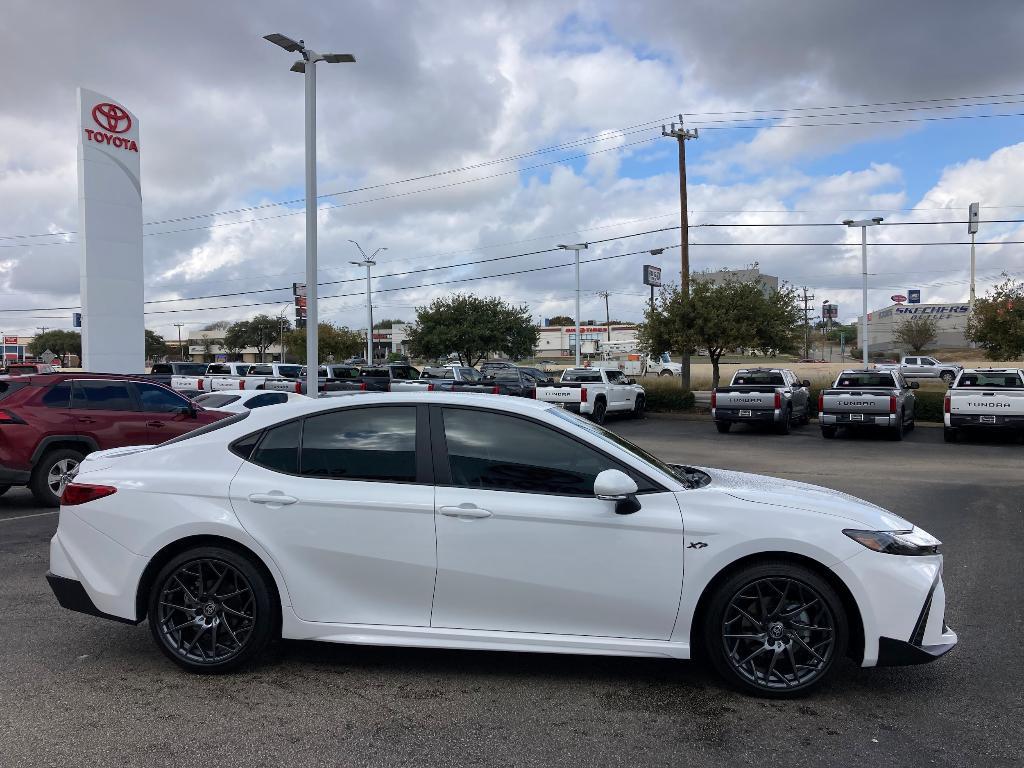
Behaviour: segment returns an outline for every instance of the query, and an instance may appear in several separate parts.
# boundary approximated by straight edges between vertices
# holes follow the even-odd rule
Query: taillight
[[[893,395],[889,397],[889,410],[890,414],[895,414],[897,411],[897,397]]]
[[[536,399],[536,389],[535,387],[528,390],[528,397],[531,399]]]
[[[426,391],[431,392],[435,391],[434,390],[434,385],[430,382],[427,386]]]
[[[951,396],[947,393],[944,398],[944,405],[943,407],[944,413],[949,414],[951,413]]]
[[[5,424],[24,424],[25,422],[19,417],[8,410],[0,410],[0,425]]]
[[[204,379],[200,378],[198,379],[197,380],[197,388],[200,392],[204,390]]]
[[[491,390],[491,394],[500,394],[500,390],[499,386],[495,385],[496,386],[493,386]]]
[[[112,486],[77,483],[72,482],[67,485],[62,493],[60,501],[63,506],[72,506],[79,505],[111,495],[115,493],[117,489]]]
[[[302,383],[301,381],[297,381],[294,386],[294,390],[296,394],[302,394]]]
[[[359,386],[359,390],[362,391],[366,391],[367,387],[366,382],[361,382]]]
[[[818,404],[818,410],[820,414],[824,409],[824,397],[823,393],[819,393]]]
[[[244,390],[245,388],[245,381],[244,379],[240,379],[238,383],[239,383],[239,390]]]
[[[774,396],[774,409],[781,409],[781,393],[776,392]]]
[[[587,391],[586,387],[581,387],[581,394],[580,399],[582,403],[588,402],[588,398]]]
[[[714,409],[717,407],[717,393],[713,391],[712,390],[711,397],[711,408]]]

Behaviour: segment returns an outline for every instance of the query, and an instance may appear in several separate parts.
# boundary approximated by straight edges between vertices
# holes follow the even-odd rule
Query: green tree
[[[71,354],[81,357],[81,336],[79,332],[68,330],[50,330],[35,336],[27,346],[27,350],[30,355],[38,357],[48,350],[59,356]]]
[[[167,353],[167,344],[165,339],[160,335],[149,329],[145,329],[145,358],[152,360]]]
[[[967,338],[976,343],[985,350],[988,357],[993,360],[1017,360],[1024,354],[1024,281],[1018,281],[1007,277],[1002,283],[996,286],[983,298],[977,299],[967,325]]]
[[[244,348],[249,347],[255,348],[260,360],[264,358],[267,349],[279,341],[282,327],[282,322],[281,318],[260,314],[247,321],[239,321],[230,325],[225,329],[224,338],[224,347],[234,356]],[[291,323],[284,318],[283,327],[286,333],[291,329]]]
[[[549,326],[574,326],[575,324],[572,318],[564,315],[557,315],[547,319]]]
[[[354,356],[365,350],[365,334],[340,326],[329,323],[318,323],[318,350],[319,362],[325,362],[330,358],[341,360]],[[296,329],[285,334],[284,341],[287,348],[289,361],[306,362],[306,329]]]
[[[403,320],[397,319],[384,318],[374,323],[372,327],[376,330],[389,330],[396,324],[400,324],[404,322]]]
[[[533,353],[539,337],[528,307],[511,305],[498,297],[480,297],[469,294],[455,294],[435,299],[428,307],[418,307],[415,325],[408,333],[408,343],[413,355],[424,358],[438,358],[455,352],[463,365],[474,365],[493,352],[500,352],[513,359],[520,359]]]
[[[705,350],[712,362],[712,386],[718,386],[720,379],[720,360],[726,352],[741,348],[755,349],[769,355],[794,350],[800,335],[801,318],[792,289],[785,288],[765,294],[759,285],[734,281],[715,283],[708,281],[692,281],[689,301],[685,301],[680,290],[674,286],[665,287],[656,301],[653,311],[648,307],[638,335],[641,346],[653,354],[666,350]]]
[[[894,331],[894,338],[901,343],[909,347],[915,353],[919,353],[934,342],[938,333],[938,321],[933,317],[926,315],[915,315],[903,321]]]

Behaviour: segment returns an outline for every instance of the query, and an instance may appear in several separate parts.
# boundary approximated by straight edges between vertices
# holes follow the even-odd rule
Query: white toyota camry
[[[63,496],[58,530],[51,543],[49,583],[64,607],[134,624],[147,618],[156,643],[168,657],[192,672],[224,671],[252,661],[276,637],[363,644],[688,658],[700,648],[727,681],[768,697],[797,694],[819,684],[845,655],[864,666],[925,663],[951,650],[958,638],[945,624],[939,541],[895,514],[847,495],[815,486],[735,472],[667,464],[614,434],[558,408],[522,398],[436,393],[369,394],[354,398],[289,403],[242,413],[156,447],[106,450],[89,455]]]

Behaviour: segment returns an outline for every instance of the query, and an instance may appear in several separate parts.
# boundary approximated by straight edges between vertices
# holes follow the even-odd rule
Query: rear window
[[[199,405],[205,408],[215,409],[236,402],[240,399],[240,395],[228,394],[207,394],[196,398],[194,402]]]
[[[388,370],[376,368],[366,368],[361,371],[360,376],[364,378],[390,378]]]
[[[27,386],[27,382],[0,381],[0,401],[17,391]],[[68,394],[70,393],[70,389],[68,387]]]
[[[895,388],[894,380],[891,374],[861,373],[843,374],[836,383],[835,388],[847,388],[851,389],[868,388]]]
[[[191,376],[198,376],[205,375],[207,368],[207,364],[203,363],[189,364],[177,364],[177,371],[178,375]],[[169,369],[166,372],[171,372],[172,366],[165,366]],[[156,371],[154,365],[154,372],[164,372],[166,371]]]
[[[600,372],[580,371],[566,371],[561,378],[563,382],[598,383],[602,382],[602,378]]]
[[[282,377],[294,379],[299,377],[301,370],[301,366],[297,365],[278,365],[278,371]]]
[[[780,386],[785,384],[784,380],[782,375],[777,373],[761,372],[754,373],[738,373],[734,376],[733,385],[771,385]]]
[[[976,372],[962,375],[957,385],[958,388],[1024,388],[1024,382],[1019,374],[1015,372],[992,372],[988,373]]]
[[[410,366],[393,366],[391,369],[391,377],[397,380],[407,380],[418,379],[420,375],[419,370]]]
[[[232,371],[230,366],[221,364],[211,364],[206,371],[207,374],[226,375],[230,375]]]

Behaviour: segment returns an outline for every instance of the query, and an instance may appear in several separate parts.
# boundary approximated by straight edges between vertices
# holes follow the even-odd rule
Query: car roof
[[[21,380],[34,385],[43,385],[62,381],[100,379],[133,381],[143,383],[148,383],[163,386],[160,382],[152,380],[146,374],[120,374],[96,372],[75,371],[71,372],[57,371],[53,373],[39,374],[17,377]]]

